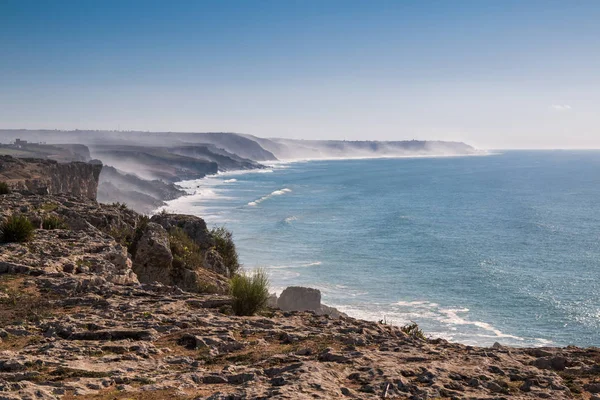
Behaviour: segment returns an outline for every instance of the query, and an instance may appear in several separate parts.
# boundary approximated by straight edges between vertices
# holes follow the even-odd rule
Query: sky
[[[384,140],[426,139],[464,141],[480,148],[600,148],[600,1],[482,1],[276,0],[240,1],[66,0],[56,1],[0,0],[0,128],[92,129],[203,132],[240,132],[259,136],[307,139]]]

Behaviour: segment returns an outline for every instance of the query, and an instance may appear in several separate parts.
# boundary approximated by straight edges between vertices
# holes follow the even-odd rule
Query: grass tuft
[[[11,192],[11,191],[7,183],[3,182],[0,182],[0,195],[10,194]]]
[[[269,281],[267,273],[263,269],[259,269],[251,273],[244,273],[236,275],[230,280],[230,293],[233,298],[233,303],[232,307],[235,314],[241,316],[253,315],[265,308],[269,295]]]
[[[401,327],[400,330],[404,333],[413,338],[422,339],[420,340],[425,340],[427,339],[422,329],[420,329],[417,323],[413,322],[411,323]]]
[[[58,216],[53,215],[49,215],[49,216],[44,217],[42,221],[42,228],[45,230],[63,229],[67,229],[67,226],[63,220],[63,219]]]
[[[7,218],[0,226],[0,241],[5,243],[16,242],[27,242],[33,238],[34,228],[30,220],[24,216],[13,215]]]

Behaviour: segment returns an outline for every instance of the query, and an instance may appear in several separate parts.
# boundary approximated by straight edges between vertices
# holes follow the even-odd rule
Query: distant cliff
[[[13,191],[43,194],[61,194],[65,193],[94,200],[96,199],[100,172],[103,164],[92,164],[81,162],[59,163],[53,160],[41,159],[19,159],[9,156],[0,156],[0,181],[6,182]]]
[[[262,138],[248,134],[220,133],[143,132],[135,131],[120,132],[112,131],[78,131],[34,130],[0,130],[0,143],[12,141],[18,138],[31,141],[40,141],[57,144],[62,143],[80,143],[102,150],[108,149],[112,152],[134,147],[155,148],[151,151],[156,153],[156,148],[177,148],[179,154],[206,160],[206,153],[210,153],[213,160],[219,148],[224,151],[221,155],[231,158],[231,153],[243,159],[260,162],[281,159],[307,159],[377,157],[462,155],[478,154],[478,150],[463,142],[416,140],[378,141],[312,140],[302,140],[278,138]],[[110,161],[105,162],[123,170],[127,169]],[[92,148],[92,156],[102,159],[101,154],[95,155]],[[183,169],[189,168],[189,163],[184,162]],[[163,178],[154,174],[153,178]],[[119,146],[111,149],[110,146]]]
[[[471,155],[481,152],[467,144],[460,142],[412,140],[398,141],[353,141],[331,140],[302,140],[275,138],[267,139],[252,136],[248,136],[267,150],[271,152],[279,159],[318,159],[331,158],[390,157],[413,156],[438,156]]]

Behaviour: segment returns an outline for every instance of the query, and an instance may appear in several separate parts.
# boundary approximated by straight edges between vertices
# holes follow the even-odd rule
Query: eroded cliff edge
[[[4,182],[13,190],[27,193],[46,194],[68,194],[94,200],[96,199],[99,179],[103,164],[96,164],[81,162],[60,163],[56,161],[47,159],[21,159],[8,156],[0,156],[0,181]]]

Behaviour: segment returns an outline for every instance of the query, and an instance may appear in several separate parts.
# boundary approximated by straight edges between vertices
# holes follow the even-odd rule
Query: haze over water
[[[490,345],[496,342],[515,345],[600,345],[600,151],[513,151],[484,157],[419,158],[312,161],[278,164],[267,170],[226,174],[183,183],[193,195],[170,202],[169,210],[199,215],[212,224],[223,224],[232,230],[243,263],[248,268],[267,267],[275,291],[294,284],[319,288],[323,293],[323,302],[356,317],[402,324],[415,320],[429,335],[470,344]]]

